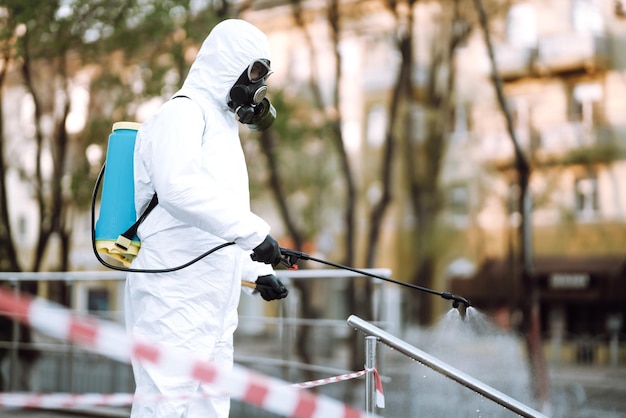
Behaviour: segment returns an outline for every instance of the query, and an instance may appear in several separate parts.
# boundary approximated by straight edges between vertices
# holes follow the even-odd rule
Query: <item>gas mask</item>
[[[266,59],[257,59],[250,64],[244,71],[230,90],[227,100],[228,107],[235,113],[235,118],[240,122],[248,125],[251,130],[259,131],[264,130],[270,127],[276,118],[276,110],[265,96],[267,91],[267,87],[265,83],[266,78],[272,73],[270,66],[270,61]]]

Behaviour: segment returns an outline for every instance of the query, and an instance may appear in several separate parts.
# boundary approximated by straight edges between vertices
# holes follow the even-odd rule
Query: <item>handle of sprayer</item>
[[[302,252],[286,248],[280,247],[281,257],[280,263],[288,269],[293,270],[297,270],[298,268],[297,262],[301,259],[306,260],[310,259],[308,255]]]

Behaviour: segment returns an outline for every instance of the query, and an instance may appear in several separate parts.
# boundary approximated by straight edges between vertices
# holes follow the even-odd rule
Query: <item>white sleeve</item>
[[[164,105],[163,111],[159,113],[149,133],[151,142],[150,155],[146,156],[151,162],[153,184],[159,198],[159,204],[173,216],[181,221],[213,234],[229,242],[235,241],[243,250],[251,250],[261,243],[270,231],[269,225],[246,207],[234,204],[231,192],[209,178],[202,166],[202,138],[205,127],[203,115],[199,106],[191,100],[181,99],[174,99]],[[247,171],[241,174],[247,176]]]

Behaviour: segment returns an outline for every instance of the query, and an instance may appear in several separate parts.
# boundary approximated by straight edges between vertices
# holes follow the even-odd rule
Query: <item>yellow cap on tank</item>
[[[123,121],[119,121],[121,122],[116,122],[113,124],[112,131],[121,130],[119,129],[137,130],[140,128],[141,124],[137,122]]]

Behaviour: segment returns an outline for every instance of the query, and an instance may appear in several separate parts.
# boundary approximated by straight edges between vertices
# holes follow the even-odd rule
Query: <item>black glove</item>
[[[278,244],[276,240],[269,235],[267,235],[263,242],[253,249],[253,254],[251,254],[252,261],[262,262],[266,264],[270,264],[275,267],[280,263],[281,257],[280,249]]]
[[[285,298],[288,294],[288,291],[281,281],[277,279],[275,275],[266,275],[262,276],[259,276],[255,283],[256,283],[256,289],[261,295],[264,300],[268,301]]]

